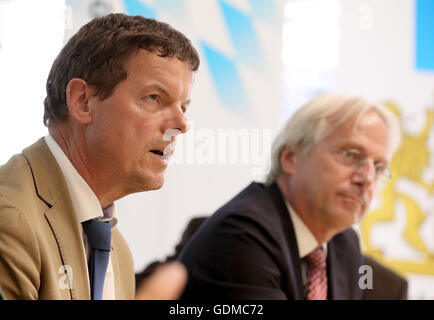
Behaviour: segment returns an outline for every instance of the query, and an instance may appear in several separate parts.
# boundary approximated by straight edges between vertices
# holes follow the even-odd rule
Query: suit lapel
[[[76,217],[66,213],[73,212],[70,205],[66,199],[58,199],[61,200],[45,213],[45,215],[52,229],[57,241],[64,265],[71,267],[72,275],[71,295],[72,299],[90,299],[90,292],[88,278],[86,259],[84,253],[81,235],[75,218]]]
[[[291,281],[292,285],[290,288],[294,299],[299,300],[304,300],[304,291],[302,283],[301,268],[301,263],[299,255],[298,248],[293,229],[287,233],[287,237],[290,239],[288,244],[290,248],[290,258],[289,271],[291,279],[296,279],[296,284]],[[289,218],[290,223],[292,229],[292,224]]]
[[[276,183],[275,183],[268,187],[267,190],[275,207],[280,216],[288,248],[288,252],[286,252],[285,259],[287,260],[288,274],[289,279],[287,279],[288,286],[287,290],[289,299],[303,300],[304,297],[301,273],[301,265],[297,243],[295,236],[294,228],[283,197]]]
[[[56,239],[63,264],[70,267],[72,272],[72,287],[70,291],[72,299],[90,299],[89,284],[87,276],[87,260],[83,248],[81,233],[63,175],[54,157],[45,142],[43,137],[34,144],[23,151],[23,153],[29,164],[33,175],[35,185],[39,198],[47,204],[48,209],[45,213],[46,218]]]
[[[331,239],[328,244],[327,255],[327,268],[329,291],[328,290],[329,299],[338,300],[344,300],[353,299],[357,300],[361,299],[361,290],[359,287],[359,278],[358,267],[362,264],[361,255],[356,243],[351,240],[350,233],[355,232],[351,230],[347,230]]]
[[[328,299],[337,300],[343,299],[343,293],[348,291],[348,287],[347,289],[348,284],[344,276],[347,272],[344,271],[345,267],[345,260],[341,258],[343,257],[337,246],[331,241],[327,247],[327,269],[328,291]],[[341,264],[344,263],[344,265]]]

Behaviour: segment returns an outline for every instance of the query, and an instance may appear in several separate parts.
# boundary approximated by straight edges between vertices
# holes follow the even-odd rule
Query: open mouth
[[[175,143],[171,143],[165,146],[155,146],[159,148],[160,149],[153,149],[149,151],[151,152],[158,156],[162,159],[168,161],[169,161],[171,157],[173,154],[175,146]]]
[[[161,157],[162,158],[164,158],[164,154],[163,151],[157,150],[150,150],[151,152]]]

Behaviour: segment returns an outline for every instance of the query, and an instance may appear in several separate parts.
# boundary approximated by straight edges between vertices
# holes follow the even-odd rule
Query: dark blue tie
[[[89,246],[91,250],[88,265],[91,294],[91,300],[102,300],[102,296],[106,271],[108,264],[110,252],[111,234],[111,227],[109,222],[97,221],[88,220],[82,223],[84,231],[87,237]]]

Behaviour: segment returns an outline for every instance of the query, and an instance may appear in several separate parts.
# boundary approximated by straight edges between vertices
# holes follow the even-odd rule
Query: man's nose
[[[375,184],[377,180],[375,168],[375,165],[373,161],[369,159],[368,159],[361,164],[360,164],[356,171],[354,175],[355,182],[359,184],[361,184],[365,187],[369,187]]]
[[[178,133],[178,134],[182,133],[186,133],[186,132],[188,128],[188,122],[186,117],[184,113],[181,108],[174,108],[169,111],[168,119],[164,128],[164,132],[166,132],[169,130],[173,131],[173,133],[175,129]]]

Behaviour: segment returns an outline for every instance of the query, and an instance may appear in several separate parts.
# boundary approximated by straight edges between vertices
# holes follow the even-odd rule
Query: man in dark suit
[[[369,256],[363,255],[363,264],[372,267],[372,287],[368,287],[363,290],[362,300],[407,300],[408,296],[408,281],[389,268],[381,264],[377,261]],[[136,288],[140,287],[151,275],[153,275],[160,266],[169,264],[173,261],[176,260],[180,253],[191,238],[207,218],[206,216],[192,218],[183,232],[180,242],[175,247],[174,253],[166,257],[164,261],[155,261],[150,264],[142,271],[136,274]]]
[[[296,112],[273,144],[271,169],[265,184],[252,183],[210,217],[188,243],[179,258],[187,267],[189,280],[182,299],[361,299],[362,291],[359,285],[359,268],[363,263],[356,234],[350,227],[360,219],[367,210],[377,187],[389,176],[388,165],[392,155],[399,142],[399,126],[393,115],[382,107],[375,105],[357,97],[334,94],[324,94],[312,100]]]

